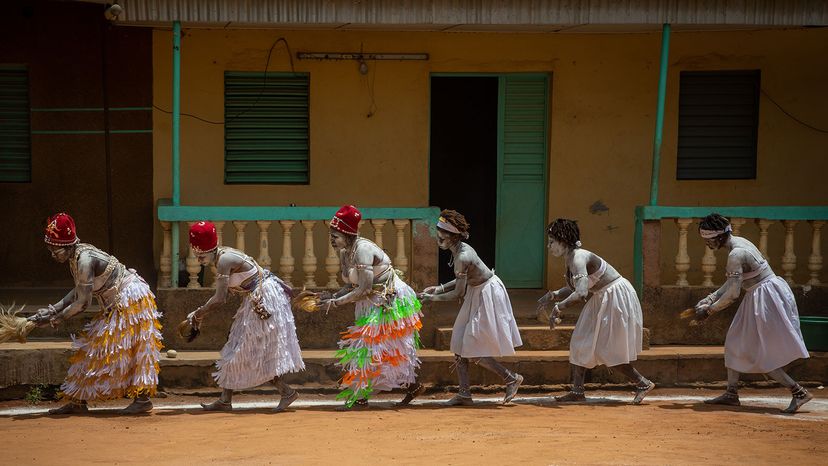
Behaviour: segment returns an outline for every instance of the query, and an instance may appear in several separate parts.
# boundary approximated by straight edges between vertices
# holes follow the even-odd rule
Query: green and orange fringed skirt
[[[344,399],[348,407],[352,406],[357,400],[368,399],[376,392],[405,387],[415,382],[417,369],[420,364],[417,354],[420,344],[419,331],[422,327],[421,318],[421,305],[412,289],[399,278],[395,276],[394,295],[387,300],[366,298],[356,303],[356,321],[342,335],[336,356],[345,373],[341,381],[342,390],[336,399]]]

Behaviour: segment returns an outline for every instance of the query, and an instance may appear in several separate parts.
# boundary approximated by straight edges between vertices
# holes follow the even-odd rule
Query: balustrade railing
[[[215,266],[204,271],[186,241],[188,228],[194,221],[209,220],[216,224],[220,244],[234,247],[253,257],[264,268],[270,270],[294,287],[319,288],[338,288],[339,256],[328,240],[328,222],[336,211],[337,207],[230,207],[208,206],[174,206],[162,201],[157,209],[163,237],[159,265],[158,288],[177,287],[179,281],[173,279],[179,254],[185,258],[182,264],[187,273],[186,288],[214,287]],[[362,208],[363,220],[360,225],[360,234],[372,240],[387,252],[394,266],[411,279],[425,284],[435,280],[437,257],[436,239],[434,225],[440,209],[432,207],[417,208]],[[257,245],[251,249],[245,241],[251,237],[258,237]],[[231,230],[233,243],[225,242],[227,230]],[[271,244],[280,244],[282,249],[273,251]],[[177,235],[182,238],[181,244],[174,244]],[[392,236],[393,240],[387,240],[386,232]],[[172,234],[177,227],[179,235]],[[272,238],[279,239],[274,243],[270,243]]]
[[[709,286],[720,285],[723,278],[724,264],[719,264],[715,252],[705,246],[703,254],[699,252],[698,244],[703,244],[697,233],[698,223],[702,217],[714,211],[730,218],[734,235],[746,237],[755,243],[760,251],[771,263],[777,273],[782,276],[792,285],[804,285],[813,286],[822,284],[823,257],[821,251],[821,231],[828,218],[828,207],[824,206],[699,207],[640,206],[636,210],[635,261],[635,284],[640,292],[646,286],[674,285],[679,286]],[[673,270],[667,270],[660,257],[665,253],[673,257]],[[675,252],[664,251],[663,244],[675,245]],[[691,279],[692,272],[701,272],[698,282]],[[670,276],[675,272],[675,280],[664,281],[661,277]],[[803,254],[807,254],[807,260],[800,259]],[[675,234],[675,238],[668,237],[667,234]],[[771,234],[773,228],[777,228],[776,233]],[[778,255],[772,252],[781,250]]]

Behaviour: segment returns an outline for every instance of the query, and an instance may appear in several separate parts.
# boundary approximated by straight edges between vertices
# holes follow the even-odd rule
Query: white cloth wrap
[[[728,330],[725,342],[725,366],[742,373],[766,373],[784,366],[797,359],[809,357],[800,329],[798,310],[794,296],[788,283],[781,277],[774,275],[747,289],[744,297]]]
[[[587,368],[603,365],[610,367],[635,361],[642,350],[643,320],[641,307],[636,293],[629,281],[621,276],[600,289],[594,291],[581,312],[572,335],[570,345],[570,363]]]
[[[212,373],[217,385],[224,389],[243,389],[258,386],[286,373],[302,371],[305,367],[302,358],[289,298],[274,276],[267,276],[262,286],[263,304],[271,316],[263,321],[254,310],[250,293],[243,296],[241,305],[234,316],[228,339],[221,351],[221,357],[216,363],[217,371]]]
[[[494,275],[481,285],[467,287],[463,303],[454,324],[450,348],[452,352],[466,358],[509,356],[515,354],[514,348],[523,345],[514,316],[507,290],[498,276]]]

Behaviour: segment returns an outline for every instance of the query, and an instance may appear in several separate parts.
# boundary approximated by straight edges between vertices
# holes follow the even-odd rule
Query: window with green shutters
[[[760,74],[759,70],[743,71],[688,71],[680,73],[680,89],[679,102],[677,180],[703,179],[754,179],[756,175]]]
[[[31,181],[30,110],[28,76],[28,71],[25,66],[5,65],[0,65],[0,182],[10,182],[27,183]]]
[[[304,73],[229,72],[225,73],[225,184],[309,184],[309,75]]]

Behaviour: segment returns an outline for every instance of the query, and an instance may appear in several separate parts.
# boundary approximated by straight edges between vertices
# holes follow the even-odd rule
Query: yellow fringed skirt
[[[97,401],[154,394],[158,383],[160,351],[162,346],[161,326],[159,322],[160,314],[157,309],[154,297],[147,284],[136,274],[122,284],[116,303],[109,308],[98,313],[85,327],[81,335],[73,340],[74,353],[70,358],[71,365],[66,379],[61,387],[64,397],[77,401]]]

